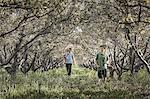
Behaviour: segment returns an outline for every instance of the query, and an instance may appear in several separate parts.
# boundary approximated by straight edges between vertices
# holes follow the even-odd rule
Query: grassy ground
[[[143,71],[137,75],[138,76],[134,78],[129,76],[128,74],[124,74],[123,79],[123,81],[110,80],[109,82],[103,83],[99,83],[98,85],[98,80],[96,76],[96,72],[91,70],[82,68],[75,66],[73,68],[73,73],[71,77],[66,76],[66,72],[65,68],[61,68],[53,70],[51,70],[47,72],[38,72],[32,73],[34,72],[29,72],[26,76],[21,73],[17,73],[17,77],[13,80],[12,79],[7,73],[1,70],[0,75],[1,76],[0,81],[0,89],[1,93],[0,94],[0,99],[141,99],[145,98],[146,99],[150,98],[150,76],[146,73]]]

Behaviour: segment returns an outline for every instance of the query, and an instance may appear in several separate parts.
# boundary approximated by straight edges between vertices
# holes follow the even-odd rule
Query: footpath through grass
[[[143,85],[143,82],[139,80],[139,79],[143,80],[142,75],[137,78],[134,81],[132,78],[128,77],[124,77],[124,81],[120,81],[110,80],[109,82],[97,84],[98,80],[96,76],[96,72],[88,69],[77,67],[79,66],[74,66],[72,71],[72,75],[68,78],[65,67],[53,70],[49,70],[48,72],[38,72],[32,73],[34,72],[29,72],[26,76],[21,73],[21,72],[17,73],[17,77],[13,82],[11,78],[4,70],[0,72],[1,79],[0,80],[0,84],[1,88],[0,89],[1,93],[0,95],[0,99],[142,99],[150,96],[149,91],[150,93],[150,89],[149,78]]]

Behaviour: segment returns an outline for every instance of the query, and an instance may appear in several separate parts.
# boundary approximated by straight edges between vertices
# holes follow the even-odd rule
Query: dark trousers
[[[102,69],[98,70],[98,78],[104,78],[104,80],[107,76],[107,70],[105,69],[100,70]]]
[[[71,70],[72,64],[66,64],[66,66],[67,72],[70,77],[71,74]]]

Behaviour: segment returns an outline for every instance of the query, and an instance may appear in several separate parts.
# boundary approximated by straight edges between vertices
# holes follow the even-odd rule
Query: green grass
[[[34,72],[29,72],[26,76],[24,75],[20,72],[17,73],[17,77],[15,79],[11,79],[11,78],[6,72],[1,70],[0,75],[1,76],[0,81],[0,89],[1,93],[0,95],[0,99],[141,99],[149,95],[150,89],[149,79],[146,78],[150,75],[148,75],[144,72],[139,73],[138,77],[135,79],[131,78],[128,74],[125,74],[123,81],[119,81],[111,80],[109,82],[103,83],[98,84],[98,80],[96,76],[96,72],[92,70],[87,69],[78,67],[79,66],[74,66],[72,71],[72,75],[70,77],[68,76],[67,75],[65,67],[53,70],[49,70],[48,72],[38,72],[32,73]],[[145,80],[146,81],[141,81],[141,80]]]

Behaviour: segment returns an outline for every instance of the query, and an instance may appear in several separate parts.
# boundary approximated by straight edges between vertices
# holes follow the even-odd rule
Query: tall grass
[[[74,66],[72,71],[72,75],[68,77],[66,71],[65,67],[47,71],[49,72],[43,72],[39,71],[34,73],[35,72],[30,72],[26,75],[25,75],[20,72],[18,72],[16,78],[14,79],[3,70],[1,70],[0,75],[1,76],[0,81],[0,88],[1,94],[0,99],[141,99],[145,97],[149,97],[150,83],[150,79],[148,74],[143,71],[140,72],[137,76],[138,77],[129,77],[131,76],[127,74],[129,73],[124,74],[123,79],[123,81],[119,81],[111,80],[109,82],[103,83],[98,83],[98,79],[96,76],[96,72],[92,70],[81,68],[77,66]]]

